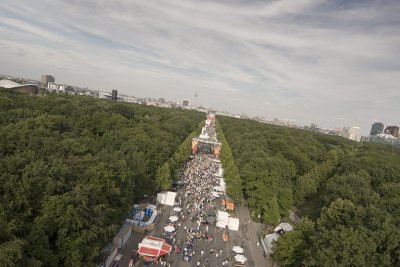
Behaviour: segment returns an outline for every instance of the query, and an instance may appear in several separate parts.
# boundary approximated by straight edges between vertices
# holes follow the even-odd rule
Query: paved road
[[[247,227],[248,238],[243,238],[243,234],[242,227],[237,231],[229,231],[230,239],[226,242],[222,241],[222,230],[213,226],[209,226],[209,232],[215,236],[212,242],[196,240],[194,248],[195,254],[192,262],[187,262],[182,260],[182,255],[172,251],[170,255],[165,260],[170,263],[170,266],[181,266],[183,267],[196,266],[197,262],[208,257],[208,266],[222,266],[222,261],[228,258],[229,264],[226,266],[233,266],[233,258],[234,254],[231,250],[234,245],[243,246],[245,250],[244,254],[247,258],[246,266],[270,266],[264,257],[261,246],[257,248],[257,230],[258,224],[254,222],[250,222]],[[144,238],[144,234],[133,233],[127,244],[122,252],[123,256],[118,267],[127,267],[129,258],[132,254],[132,250],[137,250],[138,243]],[[168,221],[172,207],[166,205],[158,219],[154,230],[151,235],[162,237],[163,228]],[[248,208],[243,206],[238,206],[235,212],[240,221],[240,225],[243,226],[250,217]],[[198,226],[195,222],[186,219],[178,229],[176,240],[183,240],[185,236],[183,226],[192,227]],[[223,250],[222,256],[209,255],[211,249]],[[143,262],[139,261],[135,266],[143,266]],[[160,263],[151,265],[152,266],[162,266]],[[205,256],[201,257],[202,249]]]
[[[191,221],[190,218],[194,218],[196,213],[191,207],[191,212],[187,213],[186,205],[195,203],[199,204],[199,199],[204,199],[204,197],[210,195],[203,190],[196,190],[201,186],[212,189],[212,185],[199,178],[196,173],[196,184],[188,189],[182,188],[178,190],[178,194],[186,204],[183,207],[183,213],[187,219],[179,221],[180,225],[177,229],[176,239],[175,243],[179,242],[183,244],[187,235],[186,229],[196,229],[197,226],[200,232],[214,236],[212,241],[200,238],[196,238],[193,245],[194,254],[191,262],[183,260],[182,254],[173,251],[163,259],[168,265],[157,263],[152,264],[151,266],[181,266],[185,267],[194,266],[224,266],[224,262],[229,262],[225,266],[234,266],[234,254],[232,250],[233,245],[244,247],[244,255],[248,258],[244,266],[254,266],[258,267],[269,266],[266,259],[263,256],[263,251],[261,246],[257,246],[257,230],[258,224],[250,221],[249,211],[247,207],[241,206],[237,206],[235,211],[230,215],[239,219],[240,224],[239,231],[235,231],[218,228],[214,225],[198,225],[196,220]],[[123,256],[119,264],[120,267],[126,267],[133,250],[137,250],[138,243],[143,239],[144,234],[133,233],[123,251]],[[155,227],[150,235],[163,237],[164,226],[168,224],[168,219],[171,213],[173,207],[169,206],[164,206],[160,215],[157,219]],[[210,203],[206,201],[200,201],[205,203],[204,210],[208,204],[215,205],[207,208],[210,210],[223,210],[221,199],[216,199]],[[222,239],[223,232],[229,233],[229,239],[226,243]],[[194,164],[204,171],[204,166],[209,166],[206,164]],[[184,199],[185,190],[189,190],[190,194]],[[143,266],[143,262],[139,261],[135,266]]]

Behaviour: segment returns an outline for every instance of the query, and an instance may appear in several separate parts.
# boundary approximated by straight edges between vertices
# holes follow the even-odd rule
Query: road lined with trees
[[[204,114],[187,110],[167,109],[95,99],[83,96],[51,95],[33,97],[1,89],[0,97],[0,266],[91,266],[100,261],[98,253],[115,233],[133,204],[158,188],[169,189],[181,165],[189,156],[192,138],[198,134]],[[283,218],[287,219],[288,211],[295,205],[304,217],[294,231],[283,234],[274,247],[274,258],[283,266],[346,266],[400,266],[400,152],[390,147],[357,143],[341,138],[245,120],[219,116],[217,126],[222,146],[221,155],[228,194],[239,203],[244,199],[250,208],[252,218],[274,226]]]
[[[34,97],[15,93],[1,89],[0,95],[0,266],[94,266],[102,248],[116,232],[132,205],[144,195],[155,191],[157,184],[157,170],[164,171],[171,168],[168,162],[188,135],[197,129],[199,124],[204,119],[204,114],[193,111],[161,108],[102,100],[82,96],[52,95]]]
[[[242,181],[242,191],[254,218],[260,215],[261,221],[267,224],[276,225],[281,218],[286,216],[289,208],[296,205],[305,217],[293,232],[283,234],[274,247],[274,258],[283,266],[382,266],[400,266],[400,231],[398,227],[400,223],[400,152],[390,147],[356,143],[343,138],[325,135],[252,121],[219,116],[218,119],[225,136],[232,150]]]

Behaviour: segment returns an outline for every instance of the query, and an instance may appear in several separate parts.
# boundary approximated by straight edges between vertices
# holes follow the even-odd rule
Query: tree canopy
[[[197,129],[200,121],[204,119],[204,114],[193,111],[160,108],[134,104],[95,99],[90,97],[53,94],[38,96],[28,96],[0,89],[0,257],[0,266],[92,266],[99,261],[100,250],[116,232],[132,205],[146,194],[155,190],[159,181],[156,178],[158,169],[165,183],[160,184],[164,188],[169,187],[170,173],[168,162],[188,135]]]
[[[243,194],[254,218],[260,217],[264,223],[275,225],[281,216],[285,217],[289,208],[295,206],[305,215],[309,216],[292,232],[283,234],[274,247],[274,258],[283,266],[400,266],[400,231],[397,226],[400,222],[400,151],[390,147],[379,145],[357,143],[340,137],[324,135],[297,129],[260,123],[255,121],[219,116],[218,120],[232,152],[240,174]],[[309,226],[304,228],[305,220]],[[276,212],[278,207],[280,215]]]

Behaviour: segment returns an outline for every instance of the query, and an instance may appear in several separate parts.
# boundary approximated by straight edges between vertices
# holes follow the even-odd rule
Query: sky
[[[360,126],[364,135],[368,134],[372,123],[379,120],[386,125],[400,125],[399,111],[400,91],[400,1],[300,0],[265,1],[251,0],[101,0],[91,1],[69,0],[24,0],[14,1],[0,0],[0,73],[32,78],[39,80],[42,74],[53,74],[57,82],[103,90],[117,89],[121,93],[142,97],[162,97],[169,100],[179,101],[183,98],[191,99],[194,104],[197,91],[196,104],[236,113],[262,116],[270,120],[276,118],[293,120],[300,125],[308,125],[313,122],[322,127]]]

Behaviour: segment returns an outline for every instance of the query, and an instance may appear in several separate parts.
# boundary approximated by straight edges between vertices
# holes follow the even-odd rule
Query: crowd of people
[[[217,206],[217,199],[212,195],[213,187],[218,183],[218,179],[213,175],[219,171],[219,165],[213,161],[213,156],[204,154],[197,154],[195,158],[189,161],[184,165],[181,178],[182,180],[186,181],[186,186],[182,193],[184,196],[186,207],[185,211],[189,219],[194,226],[185,228],[187,238],[185,246],[192,248],[194,242],[201,241],[212,242],[214,238],[213,234],[208,233],[209,225],[215,222],[215,217]],[[207,258],[203,255],[200,255],[205,259],[202,261],[207,262]]]
[[[220,173],[221,164],[219,160],[216,160],[214,155],[200,151],[195,155],[191,156],[183,165],[179,172],[183,187],[178,190],[174,208],[171,212],[169,220],[164,229],[173,229],[168,227],[174,227],[174,231],[167,231],[163,234],[169,239],[174,251],[180,260],[191,262],[192,266],[212,266],[210,265],[223,266],[228,265],[232,260],[230,253],[226,249],[226,240],[222,238],[228,235],[229,230],[215,227],[217,212],[219,210],[226,210],[224,204],[224,197],[222,193],[216,192],[215,187],[220,185],[220,178],[216,174]],[[203,128],[207,133],[209,137],[216,137],[215,128],[213,124],[208,124]],[[174,216],[178,217],[177,221]]]
[[[212,193],[214,186],[219,185],[219,179],[214,175],[219,172],[220,164],[215,161],[213,155],[203,154],[199,153],[193,158],[188,160],[183,166],[180,172],[180,179],[186,182],[184,188],[178,191],[175,206],[181,208],[180,212],[172,211],[170,215],[178,216],[179,220],[175,222],[170,222],[167,224],[173,226],[177,229],[172,233],[165,233],[170,239],[176,253],[185,261],[193,262],[194,266],[209,266],[209,257],[214,257],[220,260],[220,265],[227,265],[229,261],[228,255],[224,255],[223,247],[217,247],[215,240],[215,232],[209,231],[210,227],[215,228],[216,214],[218,209],[222,209],[221,205],[222,201]],[[205,252],[205,247],[208,247],[209,252]],[[184,237],[178,239],[177,235]],[[196,250],[198,255],[196,257]]]

